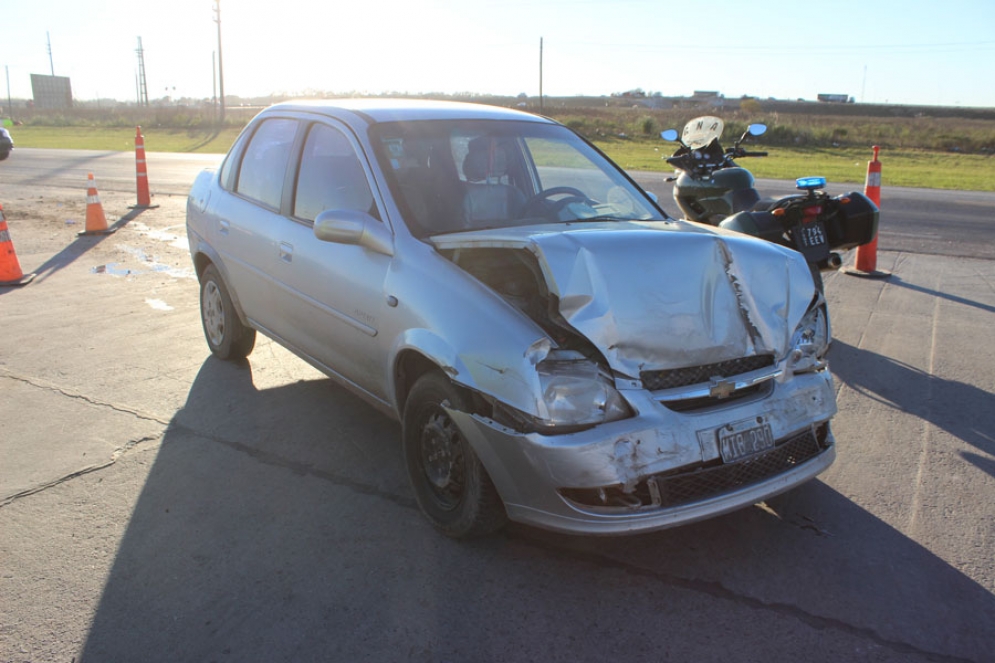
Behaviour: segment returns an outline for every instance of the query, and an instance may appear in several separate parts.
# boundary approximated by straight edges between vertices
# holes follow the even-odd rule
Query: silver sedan
[[[415,496],[428,520],[448,536],[462,537],[492,532],[509,519],[564,532],[616,534],[664,528],[713,516],[754,503],[811,479],[833,463],[835,395],[824,357],[830,340],[826,306],[801,255],[758,239],[668,217],[626,174],[584,139],[557,122],[518,111],[470,104],[384,100],[284,103],[264,110],[245,128],[218,170],[201,173],[189,193],[187,219],[190,248],[201,285],[202,322],[210,350],[225,360],[248,356],[258,330],[402,423],[403,451]]]

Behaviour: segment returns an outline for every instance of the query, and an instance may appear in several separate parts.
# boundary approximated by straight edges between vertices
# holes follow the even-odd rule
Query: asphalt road
[[[484,540],[460,544],[441,537],[419,516],[404,475],[397,426],[265,338],[244,364],[212,360],[200,330],[197,287],[183,239],[185,189],[195,171],[218,158],[149,154],[149,171],[156,209],[135,212],[132,155],[21,150],[0,166],[0,195],[20,264],[37,279],[22,288],[0,288],[0,661],[533,661],[984,662],[995,661],[995,451],[990,412],[995,411],[995,346],[989,340],[995,305],[995,260],[962,257],[943,220],[923,221],[925,251],[882,247],[878,263],[892,278],[876,281],[833,274],[826,279],[835,339],[831,357],[840,410],[834,421],[840,459],[817,480],[761,505],[701,523],[638,537],[603,539],[557,535],[519,526]],[[908,200],[910,212],[936,196],[949,196],[980,244],[994,245],[990,195],[886,190],[884,200]],[[113,235],[80,238],[87,172],[94,172]]]

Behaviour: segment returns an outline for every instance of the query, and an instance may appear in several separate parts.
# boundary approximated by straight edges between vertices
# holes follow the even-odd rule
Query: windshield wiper
[[[585,217],[581,217],[561,222],[564,223],[574,223],[601,222],[608,221],[613,222],[636,221],[640,221],[641,219],[628,218],[611,215],[597,215],[599,216]]]

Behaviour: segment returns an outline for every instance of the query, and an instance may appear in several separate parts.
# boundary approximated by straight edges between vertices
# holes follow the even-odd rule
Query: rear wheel
[[[443,406],[456,410],[466,410],[465,398],[443,374],[432,372],[424,375],[416,381],[406,401],[403,419],[403,444],[407,469],[418,504],[431,523],[446,535],[456,538],[484,535],[499,530],[507,520],[504,506],[489,476],[463,434]]]
[[[201,275],[201,288],[200,299],[202,324],[207,342],[213,354],[222,360],[233,360],[244,359],[253,350],[256,334],[255,330],[244,325],[238,317],[225,284],[214,265],[209,265]]]

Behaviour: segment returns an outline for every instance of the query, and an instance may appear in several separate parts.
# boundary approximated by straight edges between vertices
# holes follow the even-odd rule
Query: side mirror
[[[766,125],[757,123],[759,124],[750,124],[747,130],[750,135],[755,136],[759,136],[764,134],[767,129]]]
[[[325,210],[318,215],[314,222],[313,231],[316,238],[326,242],[361,246],[375,252],[389,256],[393,256],[393,239],[390,232],[383,223],[365,212],[353,210]]]
[[[661,132],[661,139],[671,142],[678,140],[679,134],[676,129],[668,129]]]

